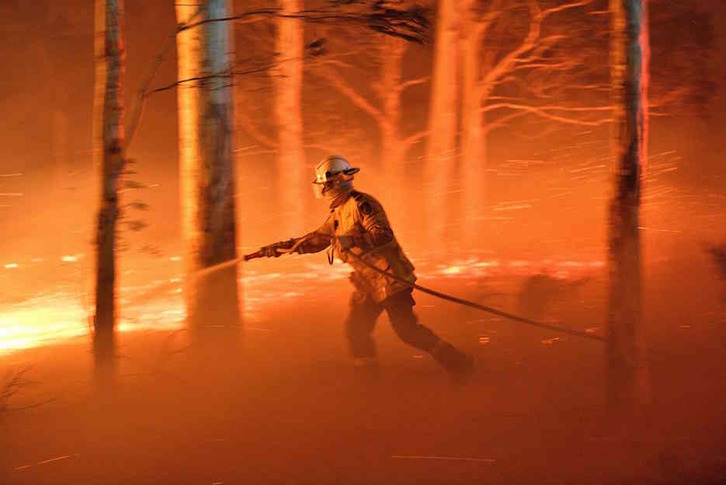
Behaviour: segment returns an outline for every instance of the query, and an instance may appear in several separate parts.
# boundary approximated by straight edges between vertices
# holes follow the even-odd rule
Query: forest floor
[[[244,336],[233,348],[200,357],[187,347],[186,332],[177,330],[127,332],[119,337],[118,373],[112,394],[102,396],[94,390],[90,345],[85,339],[0,355],[0,379],[24,371],[13,394],[0,400],[0,484],[110,483],[127,484],[342,483],[718,483],[726,474],[726,385],[724,305],[716,277],[677,278],[687,267],[667,266],[649,273],[647,338],[651,399],[634,420],[608,420],[605,403],[604,344],[514,324],[417,294],[419,320],[476,358],[476,372],[465,382],[452,381],[431,359],[398,341],[383,315],[375,332],[381,364],[378,372],[359,372],[349,361],[341,323],[346,311],[348,284],[340,280],[313,280],[295,289],[302,297],[282,299],[258,312],[245,326]],[[581,303],[591,299],[602,301],[602,284],[592,281],[575,295],[563,293],[557,314],[602,334],[602,308]],[[505,281],[438,277],[424,281],[437,288],[488,303],[508,304],[492,295],[512,291]]]

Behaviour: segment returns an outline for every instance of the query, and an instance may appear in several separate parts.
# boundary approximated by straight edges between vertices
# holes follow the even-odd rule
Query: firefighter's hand
[[[262,254],[266,257],[278,257],[283,254],[280,250],[281,248],[279,244],[280,243],[276,243],[271,245],[263,247],[260,250]]]

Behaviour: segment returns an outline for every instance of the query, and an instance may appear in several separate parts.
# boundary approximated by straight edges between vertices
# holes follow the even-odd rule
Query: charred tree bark
[[[96,101],[97,126],[95,133],[99,137],[93,141],[100,148],[96,151],[101,169],[101,189],[96,238],[96,274],[94,330],[94,353],[97,371],[105,378],[113,374],[115,355],[114,334],[117,316],[115,301],[116,277],[116,233],[119,214],[118,188],[124,160],[123,97],[123,83],[125,71],[125,53],[123,39],[123,18],[124,0],[96,0]]]
[[[178,76],[180,81],[186,81],[178,85],[182,225],[186,274],[185,297],[188,324],[195,342],[203,344],[234,341],[240,330],[238,279],[236,266],[198,276],[199,271],[236,258],[234,167],[232,135],[233,114],[232,93],[233,48],[229,22],[209,22],[181,32],[177,37],[178,63]],[[195,20],[199,20],[228,17],[231,13],[230,0],[210,0]],[[177,18],[180,23],[189,22],[199,9],[198,5],[187,2],[176,5]]]
[[[303,127],[301,101],[303,77],[303,20],[281,16],[277,20],[276,52],[278,59],[275,78],[276,96],[275,112],[277,121],[279,145],[277,156],[277,166],[279,190],[277,191],[286,231],[290,234],[300,234],[305,227],[305,202],[308,198],[303,191],[306,185],[305,159],[303,145]],[[278,4],[284,14],[294,14],[302,10],[302,0],[278,0]]]
[[[427,211],[429,244],[433,248],[441,247],[445,237],[445,225],[448,220],[447,211],[448,197],[455,171],[456,155],[458,88],[457,90],[458,58],[457,48],[458,40],[458,9],[456,0],[439,0],[437,11],[432,89],[429,116],[429,134],[425,165],[424,181],[428,203]]]
[[[610,269],[608,331],[608,382],[610,403],[617,408],[642,403],[647,399],[647,369],[645,363],[643,343],[641,288],[641,244],[639,226],[641,194],[647,155],[648,110],[647,105],[648,70],[648,37],[646,0],[609,0],[612,19],[611,63],[615,116],[616,169],[613,194],[609,210],[609,265]]]

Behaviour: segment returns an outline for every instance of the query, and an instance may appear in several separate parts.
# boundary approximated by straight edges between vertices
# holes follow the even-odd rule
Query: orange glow
[[[36,297],[18,304],[0,306],[0,354],[25,349],[90,337],[92,328],[88,309],[84,308],[77,293],[59,292],[54,294]],[[306,262],[303,271],[264,272],[262,268],[248,269],[240,282],[244,287],[244,324],[254,326],[266,313],[282,304],[304,300],[309,293],[304,289],[310,285],[335,283],[336,289],[341,289],[339,282],[347,289],[348,268],[343,263],[330,266],[325,263]],[[141,331],[165,331],[183,328],[185,315],[181,292],[182,277],[173,276],[164,280],[156,279],[150,283],[126,286],[121,289],[120,302],[122,310],[118,331],[122,333]],[[487,277],[522,277],[538,273],[531,268],[544,268],[558,279],[576,279],[602,272],[604,261],[562,261],[542,260],[534,261],[467,258],[444,265],[420,261],[419,283],[435,287],[439,278],[469,280]],[[61,257],[63,262],[77,262],[83,255]],[[479,339],[482,346],[489,342],[488,337]],[[170,257],[170,261],[178,261],[177,257]]]

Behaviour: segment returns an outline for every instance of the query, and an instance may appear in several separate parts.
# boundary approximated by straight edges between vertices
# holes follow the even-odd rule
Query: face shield
[[[323,199],[324,197],[324,192],[325,182],[321,183],[314,181],[313,184],[313,189],[315,196],[315,198],[319,199]]]
[[[324,198],[328,198],[332,199],[340,196],[341,193],[348,192],[352,189],[352,184],[353,176],[340,173],[334,174],[327,174],[313,181],[313,190],[316,198],[320,199]]]
[[[316,174],[316,178],[313,182],[313,190],[316,198],[321,199],[325,197],[325,193],[330,187],[334,179],[335,175],[328,172],[322,172],[318,171]]]
[[[315,180],[313,180],[313,190],[316,198],[328,198],[333,199],[338,198],[352,189],[352,183],[353,175],[359,171],[359,169],[351,166],[345,158],[339,155],[332,155],[322,160],[315,168]]]

